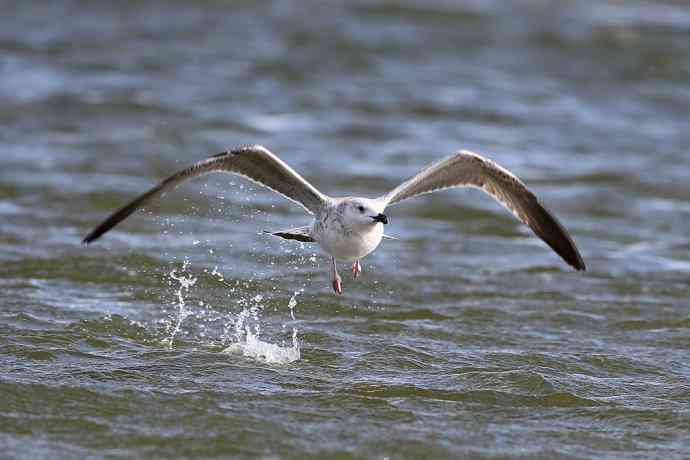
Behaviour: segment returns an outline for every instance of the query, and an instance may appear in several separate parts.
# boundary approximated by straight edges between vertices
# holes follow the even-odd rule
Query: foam
[[[240,355],[270,364],[286,364],[298,361],[301,357],[301,353],[299,343],[297,336],[297,330],[293,328],[292,341],[292,346],[281,346],[263,341],[248,328],[242,340],[231,345],[222,351],[225,353]]]

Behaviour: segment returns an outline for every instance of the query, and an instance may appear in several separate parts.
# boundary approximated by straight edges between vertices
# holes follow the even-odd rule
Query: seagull
[[[333,291],[342,295],[342,280],[337,271],[337,260],[352,262],[351,271],[354,279],[362,273],[360,260],[376,249],[384,238],[395,238],[384,235],[384,225],[390,223],[385,211],[390,206],[412,197],[456,187],[472,187],[481,189],[510,211],[515,217],[528,226],[568,264],[577,270],[585,270],[585,264],[575,244],[567,231],[520,179],[493,161],[466,150],[460,150],[446,158],[430,164],[383,196],[375,198],[353,197],[331,197],[322,193],[269,150],[261,145],[247,145],[214,155],[174,174],[110,215],[82,240],[85,245],[92,243],[140,208],[186,181],[208,173],[220,172],[238,175],[269,189],[298,204],[313,217],[312,223],[307,226],[266,233],[285,239],[318,244],[330,258],[330,275]]]

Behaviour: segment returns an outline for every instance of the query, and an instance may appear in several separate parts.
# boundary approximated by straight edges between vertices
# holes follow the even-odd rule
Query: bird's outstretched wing
[[[135,211],[161,195],[188,180],[212,172],[221,172],[230,173],[242,176],[279,194],[299,204],[308,212],[313,214],[318,212],[330,198],[320,192],[286,164],[267,149],[259,145],[242,147],[218,154],[197,163],[169,177],[125,206],[116,211],[94,229],[84,238],[83,243],[87,244],[97,239],[122,221]]]
[[[454,187],[473,187],[481,189],[507,208],[521,221],[526,224],[544,241],[569,264],[578,270],[585,270],[585,265],[570,235],[554,216],[542,205],[537,197],[515,175],[492,161],[472,152],[463,150],[449,157],[429,165],[413,177],[404,182],[387,194],[379,198],[387,206],[412,197]]]

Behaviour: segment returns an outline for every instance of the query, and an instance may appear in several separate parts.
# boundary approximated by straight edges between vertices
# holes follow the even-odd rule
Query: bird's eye
[[[360,206],[357,207],[357,208],[362,214],[364,211],[364,207],[360,205]]]

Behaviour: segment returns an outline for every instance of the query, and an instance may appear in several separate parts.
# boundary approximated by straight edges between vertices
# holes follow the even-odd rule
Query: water
[[[686,458],[690,456],[690,236],[690,130],[690,9],[675,1],[465,2],[162,2],[154,0],[120,4],[77,1],[1,2],[0,26],[0,447],[9,458],[185,457],[250,458]],[[423,165],[462,147],[490,156],[522,177],[560,218],[573,235],[590,270],[576,274],[504,210],[477,191],[454,191],[423,198],[391,209],[388,231],[402,240],[386,242],[363,262],[363,279],[344,277],[344,296],[331,294],[327,262],[312,246],[278,241],[261,232],[308,224],[299,208],[236,177],[214,176],[184,186],[86,249],[79,240],[112,210],[176,169],[237,144],[257,142],[269,147],[326,193],[375,196],[392,188]]]

